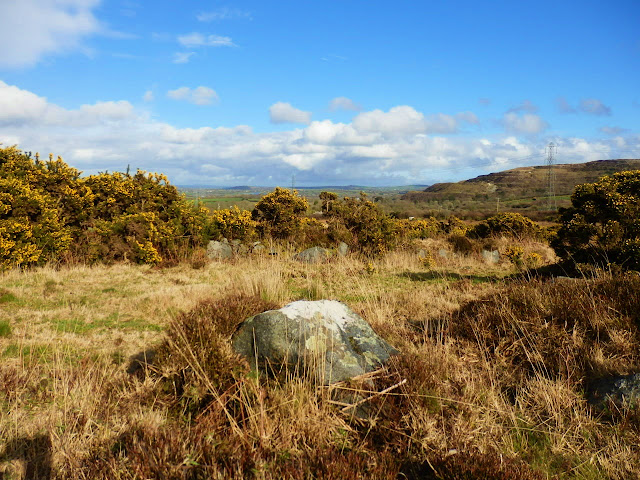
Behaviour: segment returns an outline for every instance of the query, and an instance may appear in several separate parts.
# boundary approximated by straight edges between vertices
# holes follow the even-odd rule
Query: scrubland
[[[431,238],[371,259],[355,254],[312,265],[297,263],[286,246],[277,246],[278,255],[239,256],[230,260],[203,260],[201,254],[169,267],[130,264],[45,266],[0,272],[0,478],[111,479],[299,478],[588,479],[640,479],[640,417],[637,410],[596,410],[584,400],[589,381],[604,374],[637,372],[640,366],[640,279],[632,274],[603,274],[575,279],[549,279],[504,256],[499,264],[486,264],[477,252],[454,253],[450,243]],[[252,375],[243,360],[233,354],[228,340],[236,325],[248,316],[299,299],[333,299],[343,301],[370,322],[376,332],[401,351],[385,367],[362,378],[327,388],[294,376],[278,379]],[[556,260],[544,242],[496,239],[493,245],[503,252],[518,246],[521,258],[533,258],[542,265]],[[364,399],[365,416],[336,404],[336,393],[357,392]]]

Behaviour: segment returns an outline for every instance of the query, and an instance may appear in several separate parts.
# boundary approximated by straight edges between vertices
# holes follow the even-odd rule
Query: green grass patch
[[[86,323],[82,320],[74,318],[69,319],[57,319],[53,320],[55,327],[55,331],[66,333],[70,333],[83,334],[94,328],[91,324]]]
[[[66,333],[72,333],[80,335],[86,334],[90,332],[111,329],[126,330],[149,331],[162,331],[163,327],[151,323],[144,319],[138,318],[128,315],[124,315],[114,312],[105,317],[88,321],[78,318],[55,318],[51,320],[56,331]]]
[[[53,357],[54,349],[49,345],[41,344],[37,345],[23,346],[21,347],[19,344],[13,343],[6,346],[2,354],[2,357],[7,358],[23,358],[30,361],[34,360],[37,361],[48,361]]]
[[[19,299],[9,291],[4,289],[0,289],[0,304],[18,303]]]
[[[9,321],[5,320],[0,320],[0,337],[6,338],[12,335],[12,329],[10,324]]]

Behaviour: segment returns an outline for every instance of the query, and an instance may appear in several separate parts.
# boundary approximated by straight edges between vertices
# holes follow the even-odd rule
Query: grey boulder
[[[326,385],[348,379],[377,369],[393,355],[399,352],[376,334],[367,322],[345,305],[337,301],[322,300],[318,301],[295,301],[278,310],[267,311],[245,320],[238,328],[232,339],[233,349],[246,358],[254,372],[267,372],[271,374],[292,374],[307,375],[318,383]]]
[[[316,246],[305,250],[295,255],[294,258],[299,261],[306,263],[319,263],[328,260],[332,255],[332,251],[328,249]]]
[[[231,258],[233,255],[232,247],[225,241],[224,242],[216,241],[210,241],[207,247],[207,256],[212,259],[224,259]]]
[[[599,379],[589,384],[587,398],[589,403],[599,408],[606,408],[611,401],[617,408],[640,406],[640,373],[630,375],[614,376]]]

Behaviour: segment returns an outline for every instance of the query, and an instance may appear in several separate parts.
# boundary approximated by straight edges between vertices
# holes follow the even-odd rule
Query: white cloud
[[[361,134],[351,125],[340,123],[334,123],[328,120],[322,121],[315,121],[303,130],[303,137],[305,141],[314,144],[337,145],[370,145],[380,140],[380,135],[376,134]]]
[[[0,143],[17,145],[26,150],[60,154],[71,165],[88,174],[106,170],[124,170],[128,166],[166,173],[172,183],[179,185],[199,184],[218,185],[287,185],[294,171],[299,184],[398,184],[425,183],[468,178],[481,174],[520,166],[544,163],[544,147],[550,140],[558,145],[558,161],[564,163],[610,158],[640,158],[640,134],[597,139],[548,137],[544,138],[501,135],[488,138],[431,134],[423,132],[403,133],[397,128],[392,136],[382,131],[362,131],[353,123],[334,123],[329,120],[315,121],[304,127],[275,132],[256,133],[249,126],[181,128],[156,120],[125,101],[94,102],[75,109],[65,109],[32,92],[0,82]],[[438,115],[423,115],[413,110],[404,113],[415,120],[432,121]],[[176,90],[175,95],[185,100],[191,99],[197,89]],[[459,122],[473,119],[470,115],[464,120],[457,118],[468,114],[445,116]],[[414,128],[410,122],[404,131]]]
[[[541,132],[548,128],[548,123],[543,120],[540,116],[533,114],[529,114],[519,115],[515,113],[508,113],[504,115],[502,122],[507,132],[530,134],[536,134]]]
[[[343,110],[352,111],[358,111],[363,110],[361,106],[350,99],[346,97],[336,97],[330,101],[329,107],[331,111]]]
[[[100,4],[100,0],[2,0],[0,4],[0,67],[17,68],[33,66],[46,55],[64,53],[81,50],[83,39],[104,30],[93,14],[93,10]]]
[[[611,116],[611,108],[602,103],[599,99],[590,98],[588,99],[582,99],[580,102],[579,108],[582,112],[595,115],[602,116]]]
[[[191,57],[195,55],[195,52],[176,52],[173,56],[172,62],[176,64],[184,64],[188,63]]]
[[[174,90],[170,90],[166,93],[168,97],[175,100],[182,100],[197,105],[209,105],[219,100],[217,93],[212,89],[208,87],[200,86],[194,89],[185,86]]]
[[[376,132],[387,135],[402,135],[422,133],[438,133],[443,134],[456,133],[462,123],[479,123],[476,115],[471,112],[462,112],[454,116],[440,113],[426,117],[420,112],[409,106],[399,106],[391,108],[388,112],[377,110],[361,113],[354,118],[353,125],[360,132]]]
[[[154,95],[153,91],[149,90],[145,92],[145,93],[143,96],[143,101],[148,102],[150,102],[154,100]]]
[[[38,96],[26,90],[22,90],[15,86],[11,86],[1,81],[0,82],[0,125],[5,124],[9,125],[25,123],[36,120],[43,117],[50,108],[46,98]]]
[[[133,107],[128,101],[117,101],[99,102],[89,105],[82,105],[78,110],[68,110],[48,102],[46,98],[37,96],[31,92],[12,86],[0,81],[0,125],[12,126],[25,125],[69,126],[84,127],[103,124],[107,122],[117,122],[131,119],[135,116]]]
[[[178,37],[178,42],[183,46],[187,48],[202,47],[207,46],[212,47],[235,46],[235,45],[230,37],[215,35],[205,35],[195,32]]]
[[[278,102],[269,107],[270,122],[276,124],[288,123],[301,124],[309,124],[312,116],[311,112],[303,111],[292,106],[291,104],[283,102]]]
[[[423,114],[408,106],[399,106],[391,108],[388,113],[381,110],[375,110],[362,113],[356,116],[353,121],[353,125],[358,131],[365,132],[377,132],[385,134],[411,134],[420,133],[425,131],[425,119]]]
[[[197,19],[202,22],[206,22],[226,20],[237,19],[251,19],[251,12],[235,8],[222,7],[215,10],[207,12],[202,12],[197,15]]]

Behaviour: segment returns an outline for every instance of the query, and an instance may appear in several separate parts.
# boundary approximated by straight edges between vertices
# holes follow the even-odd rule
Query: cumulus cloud
[[[300,110],[285,102],[278,102],[269,107],[270,122],[276,124],[290,123],[299,124],[310,124],[312,113],[310,112]]]
[[[582,112],[595,115],[602,116],[611,116],[611,108],[602,103],[600,100],[593,98],[588,99],[583,99],[580,101],[579,108]]]
[[[202,22],[207,22],[227,20],[236,19],[251,19],[251,12],[245,10],[234,8],[222,7],[215,10],[206,12],[202,12],[197,15],[197,19]]]
[[[143,101],[148,102],[150,102],[154,100],[154,95],[153,91],[149,90],[145,92],[145,93],[143,96]]]
[[[361,106],[350,99],[346,97],[336,97],[330,101],[329,106],[330,110],[333,111],[343,110],[350,111],[358,111],[363,110]]]
[[[596,141],[580,138],[541,138],[510,135],[485,138],[431,134],[423,132],[390,135],[382,131],[366,131],[356,128],[355,123],[335,123],[329,120],[315,121],[305,126],[284,131],[257,133],[247,126],[179,128],[151,117],[124,101],[97,102],[74,109],[65,109],[32,92],[0,82],[0,143],[18,145],[25,150],[58,153],[71,165],[89,174],[99,171],[123,171],[127,166],[166,173],[172,183],[179,185],[199,184],[218,185],[287,185],[294,171],[299,183],[332,185],[355,183],[368,185],[426,183],[453,179],[462,175],[467,178],[493,171],[544,162],[544,147],[551,140],[558,145],[562,163],[567,163],[605,158],[640,158],[640,136],[634,135],[601,138]],[[175,94],[187,99],[194,90],[187,89]],[[420,114],[414,110],[416,119],[427,120],[435,116]]]
[[[16,68],[33,66],[46,55],[65,53],[80,50],[84,39],[103,30],[93,12],[100,3],[100,0],[66,0],[62,1],[40,0],[21,0],[17,1],[0,1],[0,67]]]
[[[176,64],[184,64],[188,63],[191,57],[195,55],[195,52],[176,52],[173,56],[172,62]]]
[[[538,111],[538,107],[528,100],[524,100],[523,102],[516,106],[512,107],[507,110],[507,113],[519,113],[524,112],[531,113],[535,113]]]
[[[235,45],[230,37],[215,35],[205,35],[195,32],[186,35],[178,36],[178,42],[183,46],[187,48],[202,47],[221,47],[225,46],[232,47]]]
[[[213,89],[204,86],[200,86],[194,89],[185,86],[174,90],[168,90],[167,95],[170,99],[185,101],[197,105],[209,105],[220,100],[217,94]]]
[[[517,113],[506,113],[503,118],[502,122],[506,131],[513,133],[533,134],[537,134],[547,129],[549,125],[540,116],[533,114],[518,115]]]
[[[392,108],[387,112],[376,110],[361,113],[354,118],[353,125],[356,129],[362,132],[376,132],[388,135],[402,135],[422,133],[438,133],[443,134],[456,133],[462,123],[478,123],[477,117],[471,112],[463,112],[454,116],[440,113],[426,117],[420,112],[409,106],[398,106]]]
[[[110,122],[118,122],[135,118],[133,106],[128,101],[117,101],[97,102],[93,104],[86,104],[75,110],[69,110],[48,102],[46,98],[0,81],[0,125],[14,127],[23,125],[42,126],[64,126],[87,127],[100,125]]]

